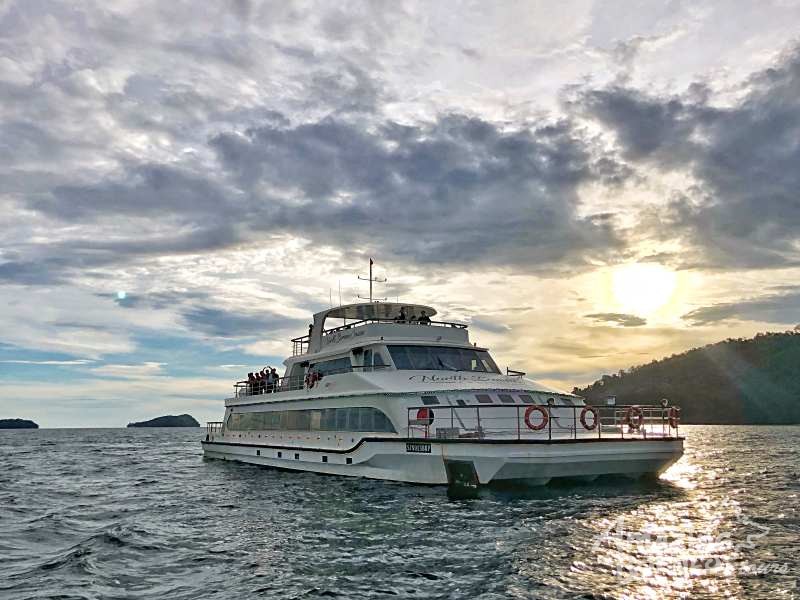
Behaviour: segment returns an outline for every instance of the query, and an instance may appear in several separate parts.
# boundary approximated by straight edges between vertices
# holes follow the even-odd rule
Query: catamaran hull
[[[210,441],[203,442],[204,455],[208,458],[235,461],[277,468],[421,484],[448,484],[459,483],[481,485],[506,482],[519,482],[544,485],[553,479],[566,478],[589,480],[605,475],[619,475],[636,478],[646,475],[658,476],[679,459],[683,452],[683,440],[679,438],[660,439],[572,440],[541,442],[509,440],[429,440],[415,439],[365,439],[350,449],[322,449],[259,445],[243,443]]]

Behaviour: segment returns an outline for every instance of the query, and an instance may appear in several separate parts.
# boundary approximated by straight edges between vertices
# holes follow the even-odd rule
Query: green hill
[[[187,414],[177,415],[179,416],[170,415],[157,417],[147,421],[130,423],[126,426],[129,428],[148,427],[199,427],[200,425],[193,417]]]
[[[665,397],[682,408],[682,423],[748,424],[800,424],[800,332],[759,334],[753,339],[730,339],[629,369],[614,375],[606,375],[584,389],[575,388],[574,393],[583,396],[590,403],[601,404],[610,395],[617,396],[617,404],[653,404]]]

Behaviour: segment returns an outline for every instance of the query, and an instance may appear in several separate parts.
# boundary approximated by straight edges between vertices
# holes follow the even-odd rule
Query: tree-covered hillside
[[[730,339],[623,371],[614,375],[606,375],[585,389],[575,388],[574,393],[583,396],[590,403],[604,403],[606,396],[617,396],[617,404],[653,404],[665,397],[682,408],[682,421],[687,423],[764,424],[800,424],[800,332],[758,334],[754,339]]]

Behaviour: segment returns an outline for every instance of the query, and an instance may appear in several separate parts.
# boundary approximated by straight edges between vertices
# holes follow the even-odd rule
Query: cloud
[[[777,294],[735,302],[721,303],[703,307],[694,310],[682,316],[682,318],[693,325],[709,325],[723,321],[736,319],[770,323],[789,324],[796,322],[797,316],[800,312],[800,292],[796,291],[791,293]]]
[[[302,325],[300,320],[288,318],[280,314],[264,311],[257,313],[243,313],[220,309],[204,307],[192,307],[183,310],[182,315],[189,329],[214,337],[228,338],[245,337],[265,337],[273,335],[276,330],[282,330],[292,327],[298,328]]]
[[[0,363],[15,364],[39,365],[42,366],[80,366],[94,363],[97,361],[86,359],[77,359],[73,360],[0,360]]]
[[[800,200],[796,192],[800,186],[800,46],[782,54],[774,65],[751,76],[738,98],[725,104],[714,96],[704,83],[695,82],[684,96],[667,96],[620,86],[583,91],[578,103],[588,115],[613,131],[623,158],[633,165],[658,169],[663,172],[687,170],[697,183],[673,196],[651,231],[651,237],[682,239],[697,251],[684,254],[683,265],[719,268],[773,268],[800,264]]]
[[[625,176],[607,156],[598,161],[589,142],[567,121],[544,123],[532,128],[507,128],[479,118],[447,113],[432,121],[401,125],[392,121],[365,127],[363,123],[334,118],[288,127],[269,125],[249,129],[242,133],[221,133],[210,143],[240,189],[262,207],[252,226],[291,233],[345,249],[370,249],[379,244],[382,253],[417,263],[466,266],[509,265],[532,272],[584,266],[624,247],[624,242],[617,236],[611,214],[580,214],[579,186],[587,182]]]
[[[165,363],[151,362],[145,362],[140,364],[108,364],[92,369],[91,372],[95,375],[118,378],[143,378],[163,375],[163,367]]]
[[[623,327],[638,327],[646,325],[647,323],[646,319],[635,315],[620,313],[595,313],[585,315],[585,318],[591,319],[597,322],[604,323],[614,323]]]

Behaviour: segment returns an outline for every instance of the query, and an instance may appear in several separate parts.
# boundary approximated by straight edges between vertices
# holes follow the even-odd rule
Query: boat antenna
[[[374,262],[372,258],[370,258],[369,263],[369,277],[365,278],[358,276],[358,280],[369,281],[369,302],[387,301],[387,298],[377,299],[373,300],[373,283],[385,283],[388,281],[385,277],[381,279],[373,277],[373,266]],[[363,299],[367,299],[367,298],[359,296],[357,298]]]

